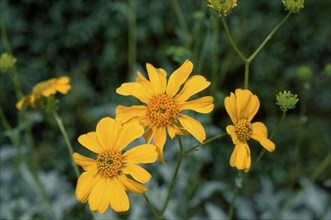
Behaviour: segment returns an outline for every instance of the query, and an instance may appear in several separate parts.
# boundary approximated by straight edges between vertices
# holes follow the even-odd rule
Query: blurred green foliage
[[[195,64],[194,73],[205,75],[212,84],[207,93],[215,97],[215,111],[209,116],[201,118],[207,127],[207,137],[223,132],[230,120],[225,111],[223,101],[225,96],[236,89],[243,86],[244,64],[233,50],[217,15],[206,7],[208,1],[190,0],[177,1],[173,0],[133,0],[129,1],[115,0],[59,0],[55,1],[33,0],[0,0],[1,35],[0,52],[12,52],[17,59],[16,68],[23,93],[27,94],[37,82],[57,76],[68,75],[71,79],[72,89],[69,94],[61,97],[59,113],[63,120],[76,151],[84,151],[76,140],[79,135],[94,130],[97,121],[104,116],[115,116],[115,106],[133,104],[135,100],[117,95],[115,91],[123,82],[135,80],[137,70],[146,73],[145,64],[150,63],[157,67],[163,67],[169,74],[188,58]],[[266,154],[258,166],[247,176],[242,191],[243,197],[248,205],[256,199],[260,205],[259,195],[272,196],[262,191],[271,184],[275,195],[285,189],[289,190],[285,197],[289,198],[298,189],[303,178],[309,178],[326,155],[330,154],[331,138],[330,66],[331,52],[330,41],[331,37],[330,22],[331,1],[306,0],[304,8],[298,14],[293,14],[274,36],[251,65],[250,88],[259,97],[261,104],[260,111],[254,120],[266,122],[270,132],[276,125],[282,113],[276,104],[276,93],[289,89],[301,99],[296,109],[288,111],[287,119],[274,138],[277,147],[274,153]],[[233,146],[229,139],[216,140],[208,146],[204,157],[202,149],[186,160],[182,171],[188,183],[193,182],[181,192],[183,209],[179,211],[172,207],[168,214],[173,210],[175,217],[210,216],[218,211],[214,205],[227,209],[232,188],[237,171],[228,165]],[[65,193],[72,197],[76,181],[63,141],[55,121],[50,114],[31,109],[27,111],[28,121],[18,128],[19,132],[28,127],[35,140],[25,137],[22,145],[30,165],[37,171],[61,176],[69,182],[71,191]],[[238,1],[238,5],[227,18],[230,29],[238,45],[246,55],[250,55],[273,28],[287,13],[281,1],[246,0]],[[8,121],[13,127],[17,126],[16,96],[8,74],[0,74],[0,105]],[[151,193],[163,193],[156,185],[163,186],[167,177],[159,162],[152,166],[153,179],[150,187],[151,197],[159,197]],[[83,206],[76,203],[74,207],[68,206],[65,217],[78,219],[88,219]],[[315,185],[330,194],[330,171],[318,175]],[[2,171],[9,163],[3,154],[12,143],[1,126]],[[169,170],[175,158],[171,142],[165,149]],[[257,205],[252,205],[254,215],[263,218],[263,209]],[[261,147],[252,143],[252,160],[256,159]],[[307,208],[312,211],[304,215],[316,218],[322,215]],[[35,219],[46,218],[42,213],[31,214]],[[212,181],[218,181],[225,185],[214,186]],[[1,196],[1,209],[6,200]],[[5,30],[8,36],[9,44],[5,41]],[[1,182],[1,192],[7,187]],[[235,215],[239,218],[243,215],[239,212]],[[203,193],[198,190],[210,189]]]

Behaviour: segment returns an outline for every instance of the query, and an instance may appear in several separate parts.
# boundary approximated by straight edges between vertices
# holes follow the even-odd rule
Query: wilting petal
[[[111,181],[109,189],[110,191],[110,205],[114,211],[119,212],[127,211],[129,209],[130,203],[129,205],[129,200],[127,194],[123,185],[117,178],[112,178]]]
[[[117,140],[120,132],[122,128],[122,125],[119,120],[113,120],[115,119],[109,117],[105,117],[100,120],[97,125],[96,130],[97,136],[99,141],[103,148],[107,150],[110,149],[115,149]]]
[[[275,149],[275,145],[272,141],[267,138],[268,134],[266,126],[262,123],[260,122],[256,122],[252,124],[252,133],[251,138],[252,138],[260,143],[264,148],[270,152],[274,151]]]
[[[77,153],[73,153],[73,158],[75,163],[82,167],[84,170],[97,169],[96,164],[96,160],[94,160],[94,159],[83,156]]]
[[[144,130],[137,120],[132,120],[123,124],[123,127],[119,135],[119,137],[116,146],[117,151],[122,151],[123,147],[124,148],[130,143],[134,140],[142,136],[144,132]]]
[[[236,124],[238,121],[237,113],[236,108],[236,98],[234,94],[232,93],[231,92],[230,96],[225,98],[224,102],[225,108],[231,119],[234,124]]]
[[[125,174],[129,174],[130,175],[136,180],[139,182],[144,183],[148,182],[151,178],[151,174],[143,168],[137,165],[133,164],[125,164],[122,170]]]
[[[91,192],[97,183],[100,179],[100,177],[97,173],[97,169],[93,170],[89,170],[80,175],[80,177],[78,178],[76,190],[75,195],[76,193],[77,200],[83,203],[87,201],[89,197]]]
[[[135,82],[130,82],[132,83],[123,83],[120,87],[116,89],[116,92],[121,95],[128,96],[133,96],[140,100],[142,102],[148,104],[149,101],[153,94],[149,94],[143,86],[139,83]]]
[[[146,115],[147,108],[148,107],[140,105],[132,106],[129,107],[120,105],[116,107],[116,119],[120,120],[123,123],[128,121],[133,118],[138,117],[142,117]]]
[[[167,86],[166,90],[166,94],[170,95],[172,97],[176,95],[180,87],[187,79],[191,73],[193,68],[193,63],[188,60],[186,60],[182,65],[181,67],[180,67],[170,75]]]
[[[176,95],[175,99],[180,103],[181,103],[187,100],[192,96],[197,93],[203,90],[208,87],[211,83],[205,79],[206,78],[200,75],[195,75],[188,79],[180,93],[177,95]]]
[[[150,81],[156,94],[164,93],[166,88],[166,76],[167,76],[166,72],[162,69],[157,69],[153,66],[152,65],[147,63],[146,66],[146,67]]]
[[[126,191],[139,194],[142,194],[148,191],[146,187],[140,183],[137,182],[129,178],[123,173],[118,176],[118,180],[122,183]]]
[[[183,127],[190,133],[201,143],[206,139],[206,135],[203,126],[198,121],[186,115],[180,114],[178,115],[178,119]]]
[[[149,144],[151,140],[153,137],[153,132],[151,127],[147,127],[145,131],[144,135],[143,135],[146,142],[147,143]]]
[[[192,110],[201,113],[210,113],[214,108],[213,99],[215,99],[211,96],[207,96],[193,100],[185,102],[184,103],[180,105],[180,111],[187,110]]]
[[[150,163],[154,162],[157,158],[157,153],[154,145],[150,144],[144,144],[133,148],[127,151],[123,154],[123,158],[124,162],[129,163],[137,163],[135,164],[142,163]]]
[[[82,135],[81,134],[78,138],[78,142],[85,147],[93,152],[98,153],[99,153],[105,150],[100,144],[98,140],[96,132],[89,132],[89,133]]]
[[[93,211],[98,210],[101,214],[105,212],[109,206],[109,203],[112,196],[110,189],[111,189],[111,180],[106,178],[101,178],[95,186],[91,193],[89,197],[89,201],[90,209]]]
[[[163,154],[163,150],[166,140],[166,131],[165,127],[160,127],[153,129],[154,137],[154,144],[156,147],[156,148],[158,155],[159,158],[162,163],[165,164],[165,162]]]

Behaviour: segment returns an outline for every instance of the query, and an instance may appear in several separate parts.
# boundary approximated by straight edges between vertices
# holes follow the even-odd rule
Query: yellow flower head
[[[74,161],[85,170],[78,179],[76,190],[76,196],[79,201],[83,203],[88,202],[92,211],[97,210],[102,214],[110,207],[117,212],[127,211],[129,208],[129,200],[126,192],[131,192],[141,194],[147,192],[147,188],[142,183],[148,182],[151,177],[150,173],[136,164],[143,163],[153,163],[157,158],[157,153],[154,145],[148,144],[144,144],[130,149],[123,153],[123,149],[134,140],[142,136],[144,129],[136,121],[132,121],[122,124],[119,120],[106,117],[99,121],[96,127],[96,131],[79,136],[78,140],[83,146],[97,154],[96,159],[89,158],[76,153],[73,154]]]
[[[33,87],[32,92],[31,94],[25,96],[16,104],[16,108],[20,110],[23,106],[30,105],[35,108],[35,101],[42,97],[48,97],[57,93],[58,92],[65,94],[71,89],[71,88],[70,84],[69,86],[70,78],[66,76],[63,77],[57,78],[52,78],[46,81],[44,81],[40,82]]]
[[[215,10],[222,15],[227,15],[230,11],[233,8],[237,6],[237,0],[208,0],[210,4],[208,5],[207,6]]]
[[[212,111],[214,107],[213,102],[213,97],[207,96],[193,100],[187,101],[195,94],[207,88],[211,84],[202,75],[195,75],[187,79],[193,70],[193,65],[188,59],[177,70],[173,72],[167,82],[167,74],[165,70],[155,68],[150,64],[146,64],[149,80],[147,80],[138,70],[136,81],[131,83],[124,83],[115,91],[119,94],[127,96],[131,95],[137,98],[146,105],[127,106],[118,106],[116,110],[117,118],[125,122],[133,118],[146,128],[144,136],[148,144],[154,137],[154,143],[157,147],[160,159],[164,164],[163,152],[163,148],[166,141],[167,132],[172,139],[177,135],[184,135],[190,133],[201,143],[205,140],[206,136],[204,129],[198,121],[180,112],[187,110],[192,110],[201,113],[208,113]],[[182,90],[179,91],[182,85]]]
[[[270,152],[275,151],[275,144],[268,139],[268,132],[266,126],[261,122],[250,123],[260,107],[260,103],[258,97],[248,90],[236,89],[235,94],[231,92],[230,96],[226,97],[224,101],[225,106],[226,110],[230,117],[234,125],[228,125],[226,128],[228,134],[231,135],[232,140],[235,145],[235,147],[230,159],[230,165],[240,170],[248,171],[251,165],[250,149],[247,142],[251,138],[259,142],[264,148]]]

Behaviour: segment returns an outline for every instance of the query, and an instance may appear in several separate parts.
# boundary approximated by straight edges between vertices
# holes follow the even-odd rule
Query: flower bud
[[[8,70],[14,66],[16,62],[17,61],[15,57],[11,56],[11,55],[6,53],[2,53],[0,59],[0,70]]]
[[[307,80],[311,79],[313,73],[310,67],[302,65],[303,66],[300,66],[297,70],[297,74],[298,78],[302,79],[303,80]]]
[[[282,0],[283,3],[286,9],[294,13],[296,13],[300,11],[304,6],[304,0]]]
[[[208,5],[207,6],[213,9],[219,13],[221,15],[219,16],[225,15],[225,16],[230,13],[231,9],[237,6],[237,0],[208,0],[210,4]]]
[[[293,109],[295,108],[297,103],[300,100],[297,97],[297,95],[293,95],[290,91],[283,91],[285,92],[281,92],[276,96],[277,102],[276,104],[280,106],[280,109],[284,112],[285,112],[289,109]]]

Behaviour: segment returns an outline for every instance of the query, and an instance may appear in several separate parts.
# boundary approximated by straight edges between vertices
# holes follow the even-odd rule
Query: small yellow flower
[[[7,53],[2,53],[0,59],[0,70],[7,70],[13,67],[15,64],[17,60],[16,58]]]
[[[125,122],[132,119],[138,120],[146,129],[144,136],[148,144],[154,136],[154,143],[157,147],[161,162],[165,163],[163,155],[163,148],[166,141],[167,132],[172,139],[177,135],[184,135],[190,133],[201,143],[205,140],[206,136],[203,126],[196,120],[180,112],[187,110],[192,110],[197,112],[206,114],[212,111],[214,107],[213,102],[213,97],[209,96],[202,97],[197,99],[188,101],[195,94],[207,88],[211,84],[202,75],[195,75],[187,79],[193,70],[193,64],[188,59],[177,70],[173,72],[168,81],[166,78],[167,74],[165,70],[161,69],[157,69],[150,64],[146,64],[149,80],[147,80],[138,70],[136,82],[128,83],[124,83],[115,91],[119,94],[127,96],[132,95],[147,105],[138,105],[129,107],[123,106],[118,106],[116,110],[117,118]],[[179,92],[181,85],[183,89]]]
[[[130,143],[134,140],[142,136],[144,132],[144,128],[135,121],[132,121],[122,124],[119,120],[106,117],[100,120],[96,127],[96,131],[79,136],[78,140],[83,146],[97,154],[96,159],[89,158],[76,153],[73,154],[74,161],[85,170],[78,179],[76,190],[76,196],[79,201],[83,203],[88,202],[92,211],[97,210],[102,214],[110,207],[117,212],[127,211],[130,205],[128,197],[126,192],[142,194],[147,192],[147,188],[142,184],[148,182],[151,177],[150,173],[136,164],[143,163],[153,163],[157,158],[157,154],[155,146],[150,144],[144,144],[130,149],[123,153],[122,150]]]
[[[232,140],[235,145],[235,147],[230,159],[230,165],[240,170],[248,171],[251,165],[251,158],[250,149],[247,143],[247,141],[251,138],[259,142],[264,148],[270,152],[275,151],[275,145],[272,141],[268,139],[268,132],[266,126],[261,122],[250,123],[257,112],[259,108],[260,104],[258,97],[248,90],[236,89],[235,94],[231,92],[230,96],[226,97],[224,101],[225,106],[226,110],[230,117],[234,125],[228,125],[226,128],[227,133],[231,136]]]
[[[227,15],[230,11],[233,8],[237,6],[237,0],[208,0],[210,4],[208,5],[207,6],[215,10],[222,15]]]
[[[30,105],[35,108],[35,103],[39,98],[44,97],[48,97],[57,93],[58,92],[64,94],[66,94],[71,88],[70,84],[69,86],[70,78],[65,76],[64,77],[56,78],[52,78],[46,81],[44,81],[40,82],[33,87],[32,92],[31,94],[25,96],[15,105],[18,110],[22,109],[23,106]]]

